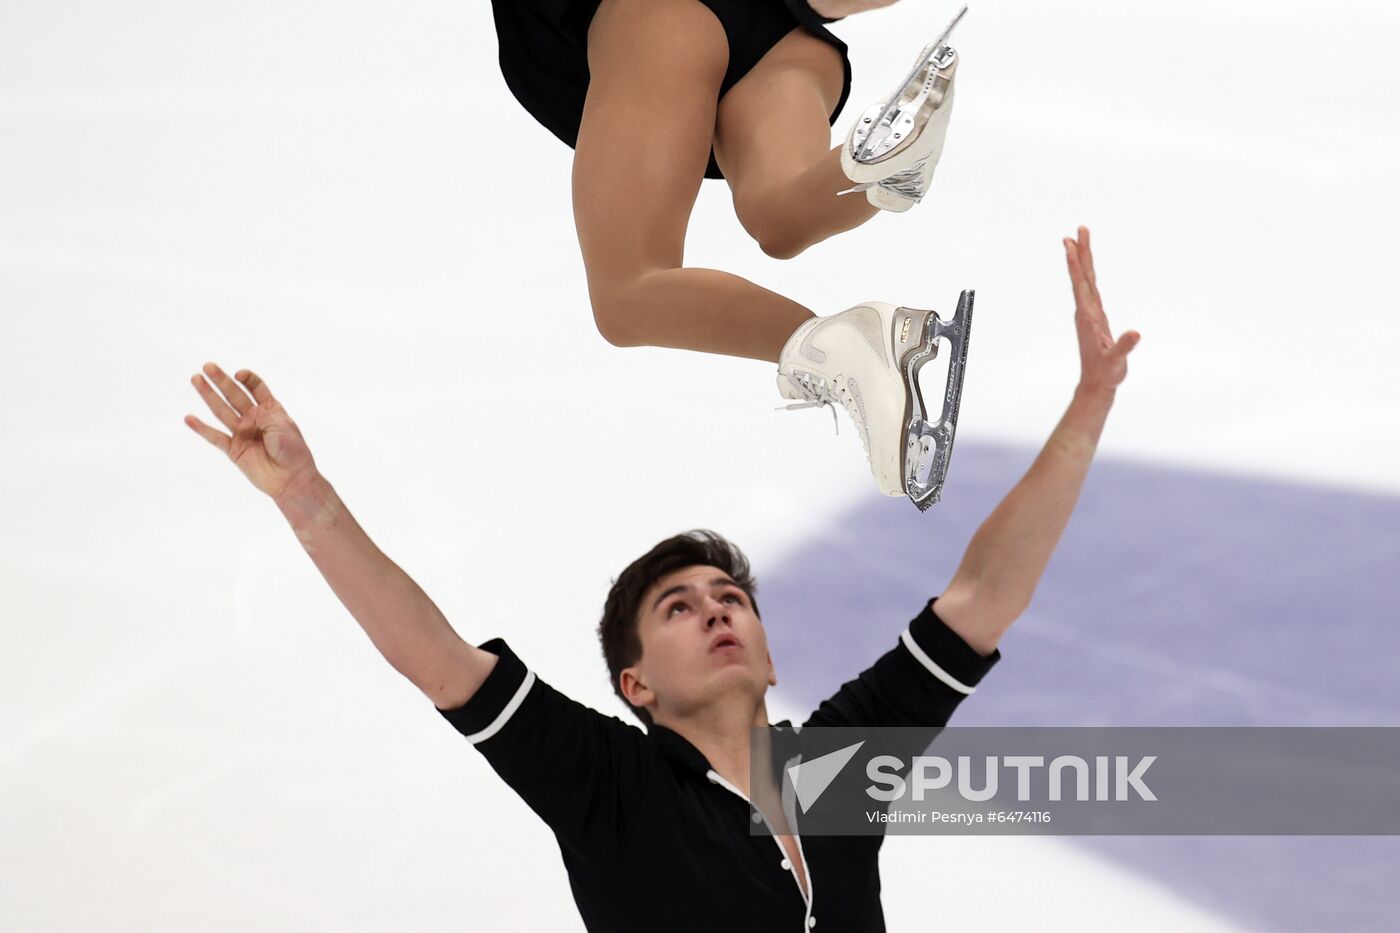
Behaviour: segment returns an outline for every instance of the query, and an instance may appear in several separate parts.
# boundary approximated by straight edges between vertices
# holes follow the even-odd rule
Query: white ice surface
[[[569,153],[519,109],[500,80],[485,3],[8,3],[0,30],[0,388],[0,789],[0,927],[18,930],[581,930],[550,835],[416,693],[380,660],[320,581],[273,509],[179,421],[200,406],[186,380],[206,358],[259,369],[302,425],[325,471],[384,549],[413,574],[469,639],[502,635],[555,686],[615,713],[591,629],[612,573],[660,537],[698,524],[720,529],[748,548],[760,571],[870,490],[858,443],[820,413],[778,414],[769,367],[674,352],[613,350],[592,329],[569,208]],[[933,195],[910,215],[884,217],[780,265],[743,237],[721,183],[706,184],[692,226],[688,262],[734,270],[828,313],[871,298],[949,309],[961,287],[978,288],[978,320],[961,437],[1039,443],[1068,399],[1077,366],[1058,237],[1085,221],[1096,230],[1102,287],[1113,323],[1145,334],[1103,444],[1106,455],[1400,492],[1398,185],[1400,16],[1393,4],[1272,2],[1017,3],[979,4],[962,26],[959,107]],[[891,930],[929,929],[928,898],[954,902],[933,926],[1097,930],[1226,928],[1165,890],[1056,840],[892,839],[884,863]],[[857,74],[846,120],[885,89],[951,8],[908,0],[843,25]]]

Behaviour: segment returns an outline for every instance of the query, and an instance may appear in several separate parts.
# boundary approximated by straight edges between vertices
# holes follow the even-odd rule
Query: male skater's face
[[[694,566],[670,573],[655,583],[645,594],[639,612],[639,636],[643,651],[638,662],[621,673],[622,690],[634,705],[649,707],[654,718],[665,719],[688,717],[717,699],[741,690],[757,701],[776,680],[763,627],[746,593],[721,570],[707,566]]]

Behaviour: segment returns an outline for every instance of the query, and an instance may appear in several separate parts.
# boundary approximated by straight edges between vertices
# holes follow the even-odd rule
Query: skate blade
[[[947,322],[930,311],[926,326],[924,345],[904,361],[904,377],[911,390],[911,419],[907,428],[903,468],[906,494],[922,513],[939,501],[951,456],[961,398],[975,291],[967,289],[961,293],[956,312]],[[942,407],[935,420],[931,422],[918,382],[919,373],[925,365],[938,355],[938,341],[944,337],[949,341],[950,351]]]

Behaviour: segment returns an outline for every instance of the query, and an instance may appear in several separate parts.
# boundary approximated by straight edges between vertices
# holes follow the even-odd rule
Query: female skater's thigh
[[[641,273],[680,265],[688,219],[707,166],[715,122],[716,101],[728,62],[728,43],[718,19],[698,0],[604,0],[590,26],[588,52],[591,75],[573,165],[573,198],[576,223],[592,292]]]
[[[829,44],[799,28],[788,33],[723,97],[718,106],[714,148],[717,162],[737,196],[746,185],[761,187],[807,168],[831,148],[829,117],[840,99],[844,83],[844,67],[841,54]]]

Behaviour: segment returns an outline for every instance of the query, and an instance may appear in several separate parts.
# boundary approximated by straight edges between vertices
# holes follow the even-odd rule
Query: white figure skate
[[[793,332],[780,354],[778,384],[782,397],[799,401],[788,408],[840,405],[846,410],[860,435],[880,492],[892,496],[907,495],[922,512],[939,501],[952,450],[963,382],[974,292],[963,291],[953,318],[945,322],[933,311],[904,308],[881,302],[865,303],[835,315],[810,319]],[[949,340],[951,354],[941,410],[928,411],[918,384],[919,371],[938,354],[940,338]]]
[[[944,43],[968,9],[965,5],[936,42],[924,48],[901,84],[891,94],[867,110],[854,125],[842,149],[841,160],[845,174],[855,185],[839,194],[864,191],[871,204],[887,211],[904,212],[924,198],[942,152],[954,101],[954,81],[958,60],[956,51]]]

